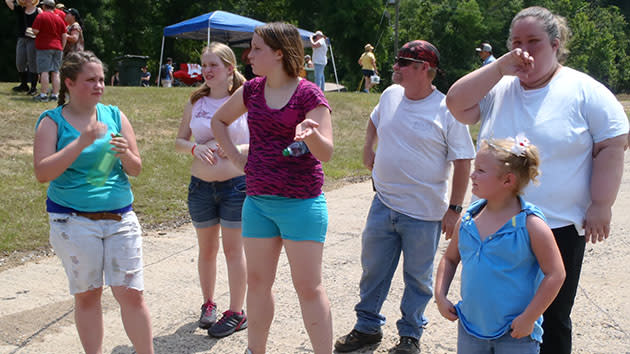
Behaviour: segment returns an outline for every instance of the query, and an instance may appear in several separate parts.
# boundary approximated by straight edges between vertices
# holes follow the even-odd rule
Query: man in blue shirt
[[[476,50],[483,61],[482,66],[484,66],[493,62],[497,60],[496,59],[492,54],[492,46],[488,43],[482,43],[480,47],[476,48]]]

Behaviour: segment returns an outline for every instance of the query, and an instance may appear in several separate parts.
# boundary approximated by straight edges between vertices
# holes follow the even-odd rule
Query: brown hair
[[[292,77],[298,77],[301,69],[303,68],[304,56],[304,49],[302,41],[297,28],[291,24],[280,22],[272,22],[255,28],[254,32],[261,37],[267,46],[274,50],[280,50],[283,55],[283,68],[286,74]]]
[[[100,60],[92,51],[79,51],[75,52],[71,52],[64,56],[60,70],[60,89],[58,97],[58,106],[62,106],[65,102],[65,96],[68,91],[65,83],[65,79],[68,78],[74,82],[77,78],[78,74],[82,72],[84,64],[92,62],[101,65],[105,71],[105,68]]]
[[[571,32],[564,17],[554,14],[546,8],[537,6],[533,6],[524,9],[515,15],[511,22],[509,36],[507,43],[507,48],[511,50],[512,48],[512,29],[517,21],[527,17],[531,17],[539,21],[549,38],[550,42],[552,42],[556,39],[558,39],[558,48],[556,53],[556,57],[559,63],[562,64],[568,59],[569,51],[567,47],[567,43],[571,37]]]
[[[203,48],[201,55],[202,56],[208,53],[212,53],[218,56],[225,66],[232,66],[233,70],[232,81],[228,89],[230,95],[234,93],[246,80],[242,74],[237,70],[236,57],[231,48],[224,44],[219,42],[211,42],[209,46]],[[204,83],[201,87],[193,92],[190,97],[191,104],[193,104],[201,98],[210,95],[211,89]]]
[[[499,163],[500,169],[503,173],[513,173],[517,179],[517,183],[515,191],[515,195],[520,195],[529,182],[537,183],[536,177],[540,174],[539,168],[540,162],[540,158],[538,150],[533,144],[528,144],[523,147],[521,153],[513,152],[517,142],[513,139],[490,139],[482,141],[480,150],[488,150],[495,156]]]

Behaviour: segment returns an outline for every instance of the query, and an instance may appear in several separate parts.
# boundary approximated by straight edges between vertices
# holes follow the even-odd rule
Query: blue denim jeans
[[[540,344],[529,336],[518,339],[512,337],[509,331],[499,338],[492,340],[488,340],[480,339],[471,335],[462,326],[458,321],[457,354],[539,354]]]
[[[322,91],[323,93],[325,83],[324,72],[325,64],[314,64],[314,75],[315,83]]]
[[[387,318],[379,312],[388,294],[393,276],[397,267],[401,252],[403,256],[403,276],[405,287],[400,307],[402,317],[397,322],[399,336],[407,336],[419,339],[427,321],[424,315],[425,308],[432,296],[432,279],[433,261],[437,248],[441,231],[441,221],[422,221],[397,212],[389,208],[375,194],[367,219],[365,229],[362,236],[362,249],[361,260],[363,273],[360,282],[360,301],[355,307],[357,318],[355,329],[364,333],[379,333]]]

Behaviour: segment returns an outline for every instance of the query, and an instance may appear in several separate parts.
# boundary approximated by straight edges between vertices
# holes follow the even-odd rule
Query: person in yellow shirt
[[[371,80],[371,76],[378,73],[375,56],[373,52],[374,48],[371,44],[367,43],[364,48],[365,50],[358,61],[358,64],[361,65],[365,84],[363,92],[368,92],[373,85]]]

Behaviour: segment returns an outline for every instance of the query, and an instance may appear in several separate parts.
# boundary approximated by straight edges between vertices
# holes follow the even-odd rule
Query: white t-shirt
[[[392,85],[383,92],[378,103],[371,115],[371,119],[377,130],[378,142],[372,175],[379,199],[391,209],[414,218],[429,221],[441,220],[448,207],[447,185],[450,173],[451,161],[459,159],[473,159],[475,155],[474,148],[467,126],[456,121],[447,109],[443,94],[436,89],[426,98],[415,101],[404,97],[404,88],[399,85]]]
[[[314,64],[326,65],[327,63],[327,46],[325,38],[324,39],[323,37],[318,40],[315,42],[320,44],[322,46],[315,48],[317,47],[313,47],[313,51],[312,60]]]
[[[541,160],[540,168],[541,174],[538,178],[540,185],[528,185],[524,191],[524,199],[538,206],[543,212],[551,229],[573,224],[581,235],[585,234],[582,226],[587,208],[591,205],[590,180],[592,169],[592,144],[627,133],[629,128],[628,120],[621,105],[606,87],[589,76],[567,67],[563,67],[545,88],[524,90],[517,77],[509,76],[502,78],[480,103],[481,121],[478,143],[484,139],[513,137],[521,132],[538,148]]]

